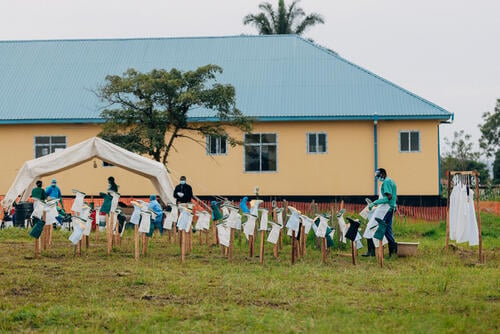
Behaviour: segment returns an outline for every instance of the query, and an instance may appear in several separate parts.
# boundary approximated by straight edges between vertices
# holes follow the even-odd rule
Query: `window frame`
[[[318,132],[307,132],[306,135],[306,153],[309,154],[327,154],[328,152],[328,133],[324,131],[320,131]],[[325,137],[325,150],[321,152],[318,152],[317,150],[319,146],[319,135],[324,135]],[[316,152],[314,152],[310,151],[310,135],[315,135],[316,141]]]
[[[398,134],[398,147],[399,153],[420,153],[421,151],[421,139],[420,130],[400,130]],[[401,144],[401,135],[405,132],[408,136],[408,150],[402,150]],[[413,133],[417,133],[418,135],[418,150],[413,150],[411,149],[412,145],[411,134]]]
[[[64,146],[65,147],[61,149],[66,149],[68,146],[68,140],[66,135],[37,135],[33,136],[33,155],[35,159],[51,154],[56,152],[54,147],[54,152],[52,152],[53,145],[54,146],[62,146],[63,144],[61,143],[53,143],[53,138],[57,137],[61,137],[64,138]],[[40,147],[48,147],[49,149],[49,153],[43,155],[37,156],[37,148],[39,148]],[[36,140],[40,138],[49,138],[49,143],[47,144],[38,144]]]
[[[206,135],[206,155],[211,156],[229,155],[228,154],[228,143],[227,136],[216,136]],[[216,144],[216,153],[212,153],[210,152],[211,144],[211,138],[215,136]],[[225,153],[221,153],[221,139],[225,137]]]
[[[278,160],[278,146],[279,138],[278,133],[274,132],[260,132],[258,133],[245,133],[243,140],[243,172],[251,174],[262,173],[277,173],[279,169]],[[262,146],[275,146],[276,158],[276,165],[275,170],[262,170]],[[246,170],[246,147],[248,146],[259,147],[259,170]],[[247,144],[246,141],[246,135],[259,135],[259,143],[255,143]],[[275,135],[275,143],[262,143],[262,135]]]

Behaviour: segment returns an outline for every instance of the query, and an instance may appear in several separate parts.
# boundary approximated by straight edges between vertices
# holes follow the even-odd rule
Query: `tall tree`
[[[219,66],[209,64],[192,71],[183,72],[174,68],[169,71],[161,69],[155,69],[148,73],[142,73],[132,69],[127,70],[122,76],[112,75],[106,76],[104,85],[99,89],[98,94],[104,102],[109,103],[109,107],[101,112],[101,116],[105,121],[100,136],[129,150],[142,154],[147,154],[166,165],[168,155],[173,147],[176,138],[186,138],[200,142],[199,135],[225,136],[229,143],[234,146],[239,143],[238,139],[229,135],[226,128],[233,127],[245,132],[251,131],[251,119],[247,118],[235,107],[235,89],[231,85],[217,83],[216,74],[223,72]],[[200,123],[188,122],[188,113],[194,109],[205,109],[208,115],[215,117],[216,121]]]
[[[488,112],[484,113],[482,116],[484,123],[479,125],[482,135],[480,139],[480,147],[484,150],[488,157],[496,155],[500,149],[500,99],[497,99],[496,103],[496,107],[492,113]]]
[[[446,177],[446,172],[452,170],[458,170],[462,171],[469,170],[477,170],[480,174],[480,181],[482,185],[488,183],[490,178],[488,169],[485,163],[477,161],[480,156],[479,152],[474,151],[471,139],[471,135],[465,133],[463,129],[459,131],[455,131],[451,142],[448,138],[444,138],[444,142],[448,145],[449,151],[443,154],[441,158],[441,177]]]
[[[243,18],[243,22],[245,25],[250,24],[255,25],[261,35],[280,34],[293,34],[302,35],[308,28],[320,23],[324,23],[324,19],[320,14],[314,13],[307,15],[305,14],[304,10],[297,5],[300,0],[295,0],[286,8],[284,0],[278,0],[278,7],[275,11],[272,4],[268,2],[264,2],[259,5],[260,13],[254,14],[249,14]]]

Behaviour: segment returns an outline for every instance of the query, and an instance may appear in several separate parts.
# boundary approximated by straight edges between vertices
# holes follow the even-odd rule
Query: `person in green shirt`
[[[45,191],[42,187],[42,182],[43,181],[40,180],[36,181],[36,187],[32,189],[31,196],[33,198],[40,200],[46,200],[47,198],[47,196]]]
[[[389,257],[397,253],[397,244],[395,240],[393,235],[392,226],[393,214],[397,207],[396,203],[397,199],[397,187],[395,182],[387,176],[387,172],[384,168],[380,168],[376,171],[375,175],[382,184],[381,189],[382,197],[373,202],[368,205],[370,210],[377,205],[388,204],[389,208],[383,219],[387,223],[387,227],[385,232],[385,236],[388,242],[389,250]]]

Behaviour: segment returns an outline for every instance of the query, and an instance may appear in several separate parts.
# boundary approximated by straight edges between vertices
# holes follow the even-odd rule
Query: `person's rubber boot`
[[[366,253],[361,255],[364,257],[368,257],[375,256],[375,246],[373,240],[374,239],[367,239],[367,243],[368,249]]]
[[[397,255],[397,243],[393,243],[395,244],[389,244],[389,257],[391,257],[393,255]]]

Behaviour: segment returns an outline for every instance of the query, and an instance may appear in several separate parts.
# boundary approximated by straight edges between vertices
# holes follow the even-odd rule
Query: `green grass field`
[[[394,228],[397,241],[420,241],[419,254],[415,257],[385,259],[383,269],[379,268],[374,258],[361,258],[358,266],[351,265],[350,248],[338,246],[331,250],[326,265],[321,263],[321,254],[310,241],[305,257],[292,266],[290,262],[290,247],[287,243],[276,261],[272,256],[272,244],[266,243],[265,263],[260,266],[258,258],[247,258],[247,244],[244,237],[240,244],[237,237],[233,263],[228,263],[217,247],[199,246],[197,234],[193,241],[193,251],[181,266],[179,246],[155,235],[150,243],[147,256],[136,263],[133,257],[133,232],[128,230],[121,246],[108,257],[102,233],[99,244],[91,236],[91,247],[79,258],[74,256],[74,249],[67,239],[69,232],[55,231],[54,247],[42,253],[41,259],[33,259],[33,241],[26,230],[10,229],[0,231],[0,331],[30,332],[193,332],[250,332],[379,333],[383,332],[416,333],[491,333],[500,331],[500,217],[482,214],[483,234],[486,264],[477,264],[477,249],[462,245],[449,253],[445,253],[445,223],[433,223],[395,221]]]

